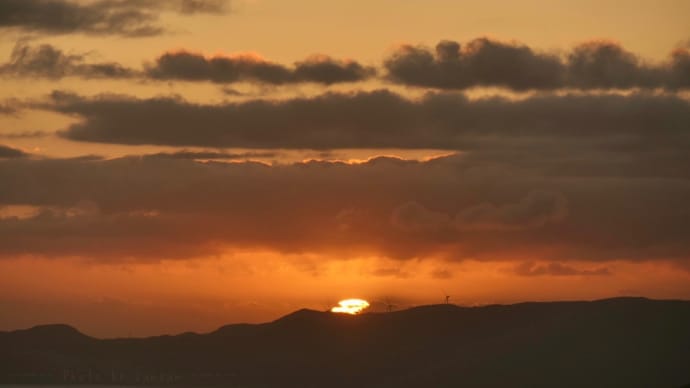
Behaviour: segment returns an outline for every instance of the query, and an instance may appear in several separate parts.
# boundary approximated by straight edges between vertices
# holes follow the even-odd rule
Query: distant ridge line
[[[102,338],[91,336],[82,332],[77,328],[71,325],[62,323],[41,324],[25,328],[12,330],[0,331],[0,334],[10,334],[19,332],[61,330],[66,333],[78,334],[87,338],[102,339],[137,338],[141,339],[163,337],[172,337],[190,335],[206,335],[216,333],[228,327],[259,326],[309,316],[320,316],[353,317],[348,314],[339,314],[328,311],[322,311],[306,308],[302,308],[270,321],[258,323],[229,323],[209,332],[200,332],[189,331],[173,334],[160,334],[142,337],[116,337]],[[368,315],[390,314],[399,315],[416,311],[438,309],[446,309],[450,310],[463,309],[469,310],[476,309],[533,305],[581,304],[632,301],[665,302],[683,302],[690,303],[690,300],[676,299],[658,299],[636,296],[620,296],[590,300],[568,300],[546,301],[527,301],[512,303],[495,303],[469,306],[450,303],[439,303],[413,306],[403,309],[387,312],[374,312],[366,311],[359,316]]]

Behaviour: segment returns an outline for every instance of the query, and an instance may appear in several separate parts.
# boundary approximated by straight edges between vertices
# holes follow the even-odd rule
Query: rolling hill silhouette
[[[210,385],[258,387],[455,387],[681,387],[690,382],[690,301],[659,301],[640,298],[617,298],[590,302],[560,302],[462,307],[451,305],[434,305],[387,313],[373,313],[351,316],[302,309],[270,323],[228,325],[208,334],[186,334],[135,339],[98,339],[86,336],[66,325],[42,326],[10,332],[0,332],[0,383],[101,383],[171,385]]]

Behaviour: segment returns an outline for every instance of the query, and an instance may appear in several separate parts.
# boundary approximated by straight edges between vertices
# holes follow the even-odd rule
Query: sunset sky
[[[0,0],[0,331],[64,322],[99,337],[134,336],[213,330],[228,323],[269,321],[301,308],[326,310],[348,297],[368,299],[373,311],[385,311],[387,300],[398,308],[443,302],[446,293],[459,305],[637,296],[690,299],[690,2],[681,0],[523,0],[353,0],[342,2],[307,0]]]

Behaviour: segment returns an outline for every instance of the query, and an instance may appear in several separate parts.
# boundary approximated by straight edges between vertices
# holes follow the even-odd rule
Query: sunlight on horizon
[[[367,309],[370,305],[367,301],[362,299],[353,298],[351,299],[346,299],[338,302],[338,306],[333,307],[330,312],[337,313],[342,313],[354,315],[361,313],[363,310]]]

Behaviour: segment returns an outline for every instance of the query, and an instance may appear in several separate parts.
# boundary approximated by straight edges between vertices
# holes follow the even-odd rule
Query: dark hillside
[[[136,339],[96,339],[85,336],[69,326],[53,325],[0,334],[0,381],[5,383],[66,382],[165,384],[216,384],[252,387],[275,386],[313,386],[432,387],[455,386],[486,387],[526,386],[535,387],[679,387],[690,382],[690,301],[656,301],[639,298],[619,298],[592,302],[528,303],[467,308],[450,305],[423,306],[402,311],[348,316],[302,309],[270,323],[255,325],[229,325],[207,334],[186,334]]]

